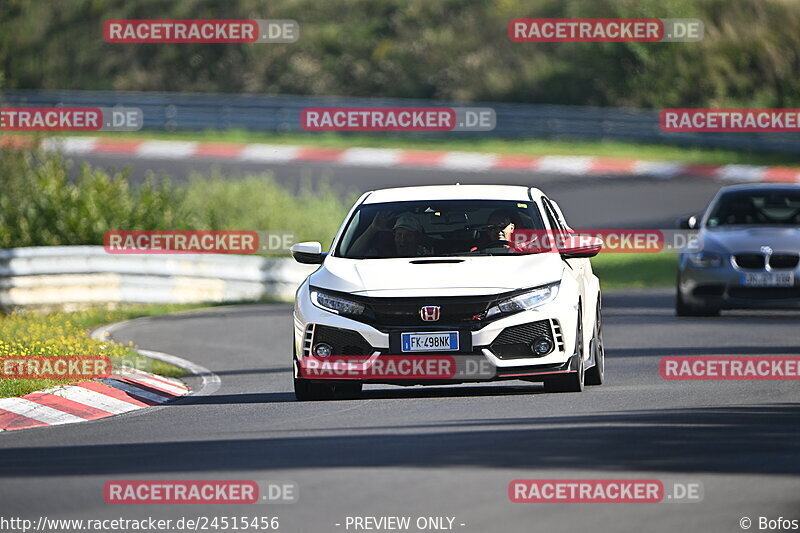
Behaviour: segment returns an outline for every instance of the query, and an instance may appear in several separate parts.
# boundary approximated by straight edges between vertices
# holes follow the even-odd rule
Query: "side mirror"
[[[293,257],[298,263],[309,264],[322,264],[327,254],[322,253],[321,243],[317,242],[302,242],[291,246],[290,251]]]
[[[601,238],[588,235],[583,235],[573,234],[564,238],[558,249],[563,259],[586,258],[590,258],[595,256],[602,250],[604,243]]]
[[[693,215],[691,216],[682,217],[677,220],[677,225],[679,229],[696,229],[698,221],[696,216]]]

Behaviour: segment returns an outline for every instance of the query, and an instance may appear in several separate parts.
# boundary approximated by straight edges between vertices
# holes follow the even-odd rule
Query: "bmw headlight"
[[[560,282],[554,283],[542,286],[522,294],[502,301],[488,310],[486,314],[487,318],[502,313],[512,313],[536,308],[545,304],[551,301],[557,296]]]
[[[318,307],[337,314],[350,315],[362,315],[366,307],[361,304],[341,297],[328,294],[318,291],[312,291],[310,296],[313,304]]]
[[[719,254],[711,252],[697,252],[693,253],[687,254],[688,261],[694,266],[700,268],[712,268],[722,266],[722,256]]]

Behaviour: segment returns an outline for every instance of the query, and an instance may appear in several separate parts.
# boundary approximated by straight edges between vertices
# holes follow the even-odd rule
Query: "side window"
[[[571,232],[570,228],[566,221],[560,206],[556,203],[550,200],[550,204],[557,219],[563,229],[567,232]]]
[[[542,197],[542,201],[547,218],[550,226],[554,232],[558,232],[560,234],[566,233],[566,230],[559,219],[555,212],[550,203],[546,198]]]

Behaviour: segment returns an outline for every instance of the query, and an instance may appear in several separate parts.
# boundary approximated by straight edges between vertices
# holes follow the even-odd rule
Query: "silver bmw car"
[[[675,311],[678,316],[717,316],[722,309],[761,308],[800,309],[800,185],[772,185],[754,184],[726,187],[721,189],[710,203],[702,217],[686,217],[679,220],[679,228],[699,230],[700,251],[680,254]]]

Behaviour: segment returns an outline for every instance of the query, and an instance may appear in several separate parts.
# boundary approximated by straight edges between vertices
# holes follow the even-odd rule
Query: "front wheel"
[[[299,401],[314,401],[329,400],[334,398],[334,390],[333,386],[325,383],[314,383],[304,379],[294,378],[294,388],[295,398]]]
[[[720,315],[720,309],[718,308],[707,306],[696,306],[686,303],[679,286],[676,290],[675,314],[679,317],[701,317],[705,316],[710,317]]]
[[[593,354],[594,366],[586,371],[585,380],[586,385],[601,385],[604,381],[604,350],[602,332],[602,319],[600,302],[598,301],[597,311],[594,329],[593,340],[591,347]]]

